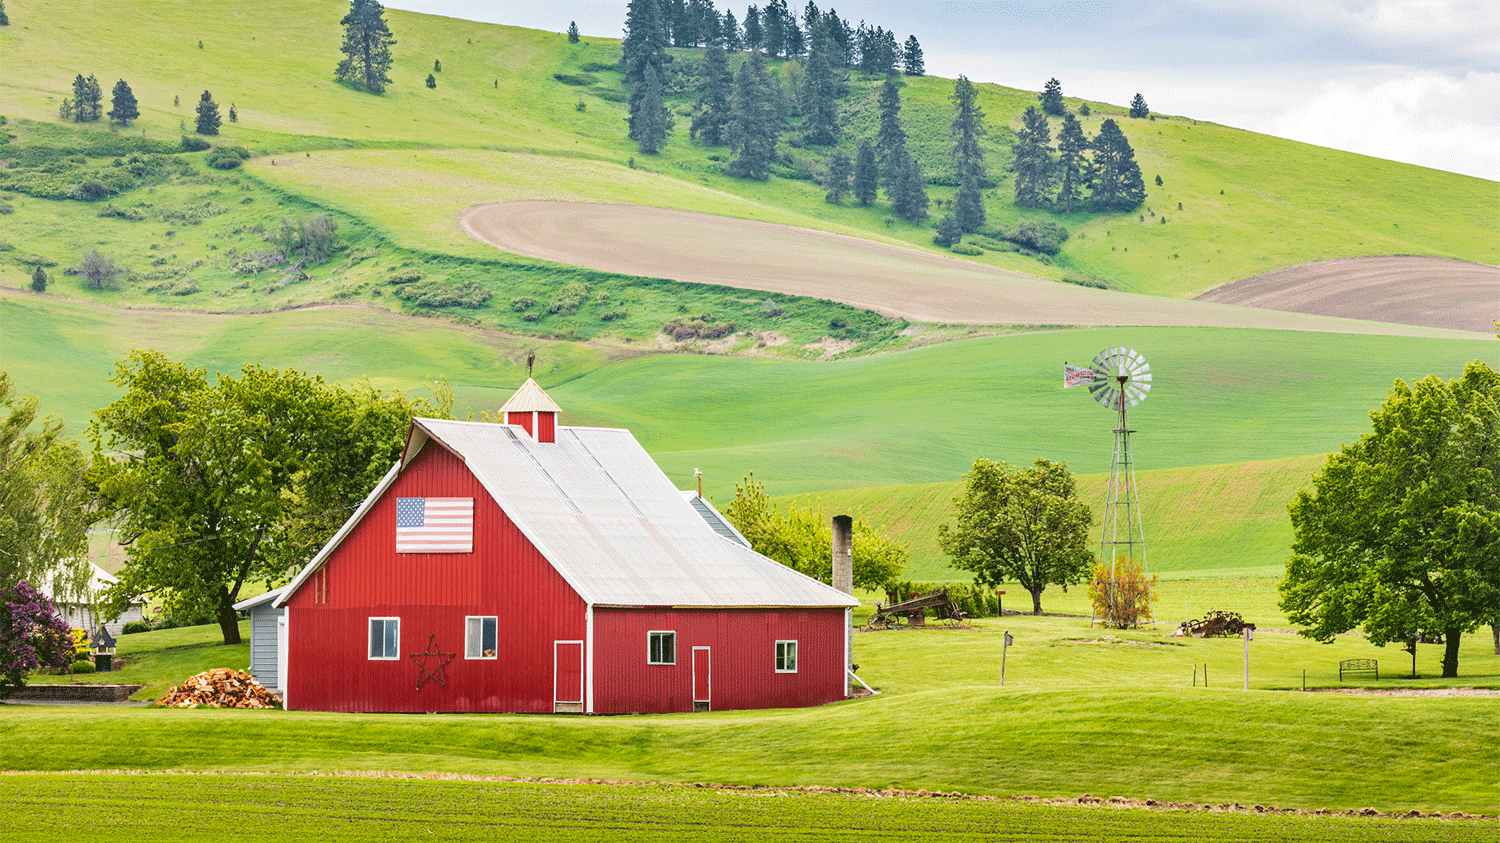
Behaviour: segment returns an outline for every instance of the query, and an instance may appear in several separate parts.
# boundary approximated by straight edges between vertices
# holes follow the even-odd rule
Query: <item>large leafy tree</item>
[[[0,701],[26,685],[27,674],[43,667],[62,668],[71,663],[74,650],[72,630],[58,615],[49,600],[24,579],[7,586],[0,586]]]
[[[131,121],[139,117],[138,103],[129,84],[125,80],[119,79],[112,89],[112,106],[108,114],[111,120],[123,127]]]
[[[736,487],[736,496],[723,513],[758,552],[825,583],[831,583],[831,521],[818,506],[801,507],[794,505],[782,511],[752,474]],[[860,519],[854,523],[853,572],[854,585],[859,588],[882,589],[894,581],[904,572],[908,549]]]
[[[965,232],[977,231],[984,226],[986,219],[982,198],[982,186],[988,177],[984,162],[984,152],[979,139],[985,134],[984,113],[977,101],[977,91],[969,80],[962,75],[956,80],[951,98],[955,111],[950,127],[951,153],[959,185],[953,200],[953,216]]]
[[[10,375],[0,370],[0,589],[6,589],[21,581],[47,582],[54,595],[80,596],[87,583],[87,529],[94,516],[94,507],[86,483],[87,462],[77,445],[63,437],[63,422],[55,416],[38,419],[38,402],[34,396],[16,397]]]
[[[351,0],[349,10],[340,23],[345,28],[341,51],[345,57],[337,65],[336,78],[371,93],[382,93],[391,80],[388,75],[392,62],[390,47],[396,43],[383,16],[384,8],[377,0]]]
[[[697,90],[699,95],[695,104],[696,110],[690,126],[690,136],[702,139],[704,143],[714,146],[721,146],[727,142],[728,128],[733,112],[732,102],[734,79],[729,69],[725,49],[713,44],[704,53]]]
[[[764,54],[756,49],[741,66],[737,75],[732,119],[729,128],[729,143],[736,155],[727,168],[732,176],[763,181],[767,180],[781,128],[782,118]]]
[[[1093,186],[1089,201],[1095,210],[1106,211],[1132,210],[1144,202],[1146,191],[1140,169],[1128,140],[1113,119],[1105,119],[1101,124],[1099,132],[1091,142],[1093,153],[1091,174]]]
[[[1016,134],[1016,141],[1012,146],[1013,158],[1011,167],[1014,172],[1015,204],[1029,208],[1037,208],[1047,201],[1055,172],[1055,163],[1052,157],[1051,136],[1046,116],[1033,105],[1027,108],[1022,120],[1022,128]]]
[[[993,587],[1014,580],[1032,596],[1034,613],[1042,613],[1041,595],[1048,585],[1068,586],[1086,581],[1095,555],[1087,548],[1088,532],[1094,518],[1088,506],[1076,496],[1075,480],[1064,463],[1038,458],[1031,468],[1020,468],[980,457],[966,476],[962,492],[954,500],[956,523],[939,525],[939,546],[954,559],[955,567],[973,572],[977,583]]]
[[[202,368],[190,368],[153,351],[134,351],[118,364],[114,381],[126,394],[97,413],[89,435],[95,449],[91,477],[110,512],[119,518],[121,541],[130,555],[110,598],[116,605],[132,594],[152,591],[215,616],[227,645],[240,641],[233,605],[245,581],[281,579],[306,561],[332,534],[397,458],[410,417],[416,413],[447,414],[447,400],[433,406],[398,393],[386,396],[368,387],[349,391],[305,374],[246,365],[238,378],[221,375],[211,383]]]
[[[1372,431],[1329,458],[1309,489],[1302,490],[1288,507],[1295,536],[1281,589],[1281,606],[1305,636],[1329,643],[1336,634],[1359,628],[1375,645],[1412,640],[1417,631],[1444,636],[1443,677],[1457,676],[1460,636],[1500,617],[1500,375],[1482,363],[1472,362],[1459,379],[1446,381],[1432,375],[1409,384],[1398,379],[1382,407],[1371,413]]]

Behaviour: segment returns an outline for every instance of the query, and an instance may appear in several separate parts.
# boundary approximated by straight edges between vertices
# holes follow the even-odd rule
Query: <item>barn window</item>
[[[369,658],[373,660],[394,660],[399,659],[399,618],[369,618]]]
[[[670,665],[675,664],[675,631],[650,631],[648,635],[648,663]]]
[[[783,640],[776,642],[775,671],[779,673],[797,673],[797,640]]]
[[[497,617],[468,616],[466,620],[466,636],[465,659],[497,659]]]

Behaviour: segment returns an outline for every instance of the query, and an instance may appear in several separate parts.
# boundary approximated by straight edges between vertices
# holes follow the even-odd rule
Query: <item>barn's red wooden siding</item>
[[[326,600],[311,580],[289,599],[288,702],[295,709],[355,711],[455,711],[552,712],[554,640],[585,640],[585,604],[513,524],[459,459],[432,442],[406,468],[326,562]],[[396,498],[426,496],[475,498],[474,546],[471,554],[395,554],[394,545]],[[465,616],[498,617],[498,658],[491,660],[464,659]],[[368,618],[400,617],[399,661],[373,661],[368,658]],[[447,688],[429,679],[417,690],[418,668],[408,654],[424,652],[433,633],[439,650],[456,654],[446,667]]]
[[[709,646],[712,660],[712,710],[817,706],[844,697],[845,610],[841,608],[793,609],[594,609],[596,713],[654,713],[693,710],[693,647]],[[676,631],[676,665],[648,665],[648,635],[650,631]],[[775,641],[798,640],[798,673],[775,672]]]

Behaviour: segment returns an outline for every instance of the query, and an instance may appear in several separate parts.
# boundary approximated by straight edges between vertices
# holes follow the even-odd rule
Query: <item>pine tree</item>
[[[785,0],[768,0],[762,14],[763,40],[763,47],[768,57],[772,59],[785,56],[787,47],[787,34],[786,29],[787,13]]]
[[[901,146],[889,164],[896,172],[892,187],[889,191],[893,209],[897,215],[910,222],[919,223],[927,218],[929,202],[920,165],[909,153],[905,146]]]
[[[1063,116],[1065,109],[1061,84],[1056,78],[1051,78],[1045,84],[1039,98],[1043,112],[1052,116]]]
[[[196,126],[195,131],[200,134],[209,135],[218,135],[221,122],[218,107],[213,100],[210,92],[205,89],[196,108]]]
[[[1131,118],[1142,119],[1150,117],[1150,110],[1146,102],[1140,93],[1136,93],[1130,104],[1129,115]]]
[[[937,232],[933,239],[935,244],[945,247],[950,247],[961,241],[964,230],[954,214],[948,214],[941,219],[937,227]]]
[[[1087,184],[1089,163],[1086,157],[1089,144],[1076,117],[1070,113],[1065,113],[1062,129],[1059,134],[1057,148],[1059,154],[1057,169],[1059,187],[1054,203],[1065,213],[1072,213],[1082,196],[1082,187]]]
[[[1136,208],[1145,200],[1146,192],[1143,177],[1128,140],[1113,119],[1105,119],[1091,144],[1093,151],[1093,188],[1090,198],[1091,207],[1101,211],[1127,211]]]
[[[629,138],[640,141],[641,101],[645,93],[643,84],[647,67],[654,69],[659,82],[666,77],[665,66],[670,59],[667,54],[668,37],[660,0],[631,0],[627,12],[625,35],[621,47],[622,53],[620,61],[625,83],[630,87],[628,102]]]
[[[819,24],[814,32],[813,43],[806,64],[799,98],[804,116],[802,125],[804,141],[812,145],[831,145],[838,142],[840,132],[837,96],[838,81],[829,54],[834,47],[827,35],[826,27]]]
[[[985,212],[982,200],[982,186],[988,177],[984,163],[984,152],[979,140],[985,133],[984,114],[977,102],[977,92],[968,78],[960,75],[956,81],[951,99],[956,110],[950,128],[950,136],[953,142],[951,150],[955,171],[959,181],[959,188],[954,198],[954,215],[965,232],[979,231],[985,223]]]
[[[576,21],[571,21],[568,27],[567,34],[569,43],[579,43],[580,39],[580,33]]]
[[[745,41],[739,25],[732,12],[725,10],[721,31],[723,48],[729,52],[738,52],[744,49]]]
[[[30,286],[33,291],[38,292],[45,292],[48,280],[48,276],[42,266],[38,264],[33,272]]]
[[[850,193],[853,164],[845,152],[836,149],[828,160],[828,172],[826,185],[825,201],[840,206],[844,197]]]
[[[1050,185],[1054,175],[1050,129],[1045,115],[1033,106],[1028,108],[1023,116],[1023,125],[1012,148],[1013,154],[1012,170],[1015,174],[1015,203],[1028,208],[1039,208],[1048,198]]]
[[[703,142],[711,146],[720,146],[726,144],[729,124],[733,113],[732,101],[734,80],[728,68],[727,56],[723,48],[711,45],[705,52],[700,69],[700,78],[697,85],[698,97],[695,103],[696,113],[690,127],[690,135],[695,138],[701,137]]]
[[[238,114],[236,105],[232,102],[228,112],[228,116],[231,123],[238,123]]]
[[[78,73],[73,83],[73,96],[71,106],[71,117],[76,122],[90,122],[98,120],[102,115],[102,90],[96,78],[92,75],[86,78]]]
[[[904,149],[907,136],[900,123],[901,98],[899,88],[894,75],[887,75],[878,98],[879,118],[876,145],[881,166],[888,169],[890,156],[899,148]]]
[[[761,20],[761,13],[757,6],[751,4],[747,9],[743,25],[744,35],[744,48],[748,50],[755,50],[763,47],[764,37],[764,31]]]
[[[73,120],[75,117],[75,107],[72,99],[65,97],[59,107],[59,117],[63,120]]]
[[[857,201],[863,206],[868,207],[877,199],[879,180],[879,170],[876,153],[869,141],[862,141],[858,149],[854,165],[852,191]]]
[[[433,67],[433,73],[439,73],[442,71],[442,67],[440,59],[435,59]]]
[[[3,0],[0,0],[0,26],[5,26],[10,24],[8,16],[5,10]]]
[[[122,79],[117,81],[112,91],[112,107],[108,114],[112,122],[125,126],[131,121],[139,117],[138,103],[129,84]]]
[[[915,35],[910,35],[905,43],[902,58],[902,62],[906,75],[915,76],[921,76],[925,74],[925,66],[923,52]]]
[[[104,113],[102,88],[96,77],[92,74],[86,79],[87,111],[86,120],[91,122],[100,120]]]
[[[437,82],[435,76],[431,73],[429,73],[426,78],[425,83],[429,89],[435,89],[437,86]]]
[[[341,51],[345,57],[337,65],[336,78],[357,88],[375,94],[382,93],[391,81],[388,75],[392,62],[390,47],[396,43],[383,17],[384,7],[375,0],[351,0],[349,10],[340,23],[345,28]]]
[[[769,168],[775,156],[775,150],[780,131],[781,118],[764,54],[756,49],[741,66],[737,76],[734,104],[734,117],[729,126],[729,142],[737,157],[728,165],[728,172],[733,176],[763,181],[769,179]]]
[[[642,92],[636,126],[639,149],[643,154],[657,154],[665,143],[667,134],[671,127],[671,120],[663,100],[662,85],[654,67],[647,65],[644,72],[644,77],[640,85]]]

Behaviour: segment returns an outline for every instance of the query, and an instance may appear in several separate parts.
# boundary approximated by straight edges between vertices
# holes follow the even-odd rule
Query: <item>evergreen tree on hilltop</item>
[[[1065,113],[1063,127],[1059,134],[1057,148],[1059,155],[1056,167],[1059,187],[1054,202],[1065,213],[1071,213],[1082,197],[1082,188],[1087,185],[1089,178],[1089,163],[1086,155],[1090,146],[1076,117],[1070,113]]]
[[[978,231],[985,224],[985,212],[982,200],[982,186],[987,179],[983,150],[979,140],[986,132],[983,122],[984,114],[977,102],[977,91],[967,77],[960,75],[956,81],[951,99],[955,107],[955,114],[950,127],[950,135],[953,142],[951,152],[955,170],[960,186],[954,197],[954,217],[965,232]]]
[[[776,143],[779,137],[782,119],[764,54],[756,49],[741,66],[736,79],[733,119],[729,127],[729,143],[737,155],[727,168],[729,173],[736,177],[765,181],[769,178],[769,168],[775,156]]]
[[[647,67],[653,68],[659,81],[665,78],[665,66],[670,59],[667,54],[667,33],[659,0],[631,0],[627,13],[625,35],[622,42],[620,63],[626,84],[630,87],[628,102],[629,138],[640,141],[641,101],[645,94],[643,83]]]
[[[1061,84],[1056,78],[1051,78],[1046,82],[1042,91],[1038,96],[1044,113],[1053,116],[1063,116],[1065,109]]]
[[[1136,93],[1134,96],[1130,105],[1129,114],[1130,118],[1143,119],[1150,117],[1150,110],[1146,102],[1140,93]]]
[[[580,33],[576,21],[571,21],[566,32],[570,43],[579,43],[580,39]]]
[[[701,137],[704,143],[713,146],[721,146],[727,142],[729,124],[733,115],[732,103],[734,80],[728,68],[727,56],[723,48],[711,45],[704,53],[697,90],[699,95],[695,103],[696,112],[690,127],[690,135],[695,139]]]
[[[785,0],[768,0],[762,12],[763,48],[768,57],[773,59],[784,56],[787,44],[786,21],[786,7]]]
[[[852,191],[857,201],[863,206],[868,207],[877,199],[879,181],[879,169],[875,150],[869,141],[862,141],[859,146],[854,165]]]
[[[1012,148],[1016,204],[1029,208],[1037,208],[1047,201],[1054,172],[1052,154],[1050,129],[1045,115],[1034,106],[1028,107],[1024,115],[1022,128],[1016,133],[1017,140]]]
[[[722,44],[725,50],[731,52],[738,52],[744,49],[744,38],[737,20],[731,11],[724,12],[722,28]]]
[[[813,42],[805,67],[800,95],[803,114],[803,138],[809,145],[829,145],[837,143],[840,133],[837,98],[839,83],[829,53],[836,48],[828,37],[826,25],[818,24],[814,32]]]
[[[762,25],[761,13],[757,6],[751,4],[747,9],[743,25],[744,35],[744,48],[750,50],[755,50],[761,48],[764,42],[764,29]]]
[[[375,0],[351,0],[349,11],[341,21],[345,31],[341,51],[345,57],[337,65],[336,78],[370,93],[381,94],[391,81],[388,75],[392,62],[390,47],[396,43],[383,17],[384,7]]]
[[[921,76],[925,74],[925,66],[923,52],[915,35],[910,35],[905,43],[902,59],[905,74],[912,76]]]
[[[835,150],[829,160],[828,166],[827,191],[825,195],[825,200],[836,205],[841,204],[843,198],[850,190],[850,182],[853,169],[852,163],[846,154],[841,150]]]
[[[893,209],[901,217],[910,222],[919,223],[928,217],[929,201],[920,165],[910,154],[905,146],[901,146],[888,166],[896,172],[889,192]]]
[[[803,29],[808,34],[809,40],[809,47],[812,35],[815,31],[820,23],[824,22],[824,17],[821,11],[813,0],[809,0],[803,10],[802,17]]]
[[[204,90],[196,109],[196,132],[205,135],[219,135],[221,120],[218,107],[208,90]]]
[[[3,0],[0,0],[0,26],[9,25],[9,20],[5,10]]]
[[[649,65],[645,68],[644,77],[639,86],[642,90],[639,113],[636,123],[637,136],[640,152],[647,154],[657,154],[664,145],[671,126],[671,118],[663,99],[662,85],[654,67]]]
[[[1144,202],[1146,190],[1140,169],[1128,140],[1113,119],[1106,119],[1102,123],[1098,134],[1091,143],[1093,151],[1093,188],[1090,198],[1091,207],[1101,211],[1126,211],[1134,209]]]
[[[117,81],[112,91],[112,106],[108,114],[112,122],[125,126],[131,121],[139,117],[138,103],[131,88],[125,80],[121,79]]]
[[[894,75],[887,75],[878,98],[879,118],[876,145],[881,168],[889,168],[891,155],[898,149],[905,149],[906,135],[900,122],[901,98],[899,88]]]

